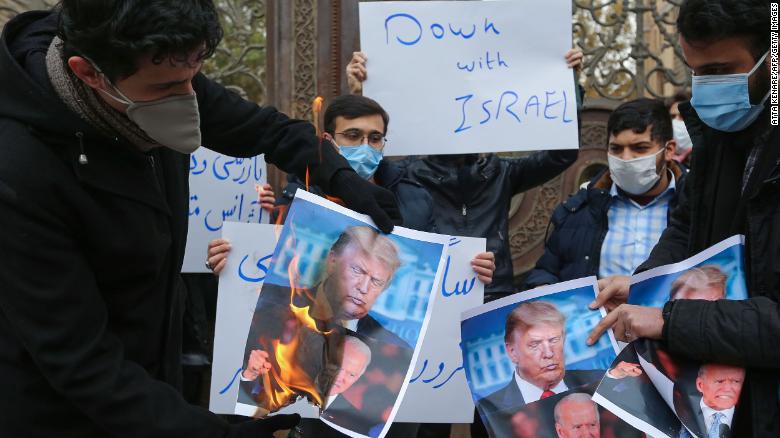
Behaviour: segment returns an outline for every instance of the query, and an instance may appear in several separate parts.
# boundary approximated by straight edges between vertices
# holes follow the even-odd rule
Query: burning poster
[[[431,296],[442,272],[449,237],[419,232],[397,227],[391,235],[380,234],[367,218],[309,193],[298,191],[275,249],[254,313],[247,338],[236,412],[246,414],[249,407],[257,417],[277,411],[303,398],[322,409],[320,417],[326,424],[353,437],[382,437],[393,420],[408,383],[431,312]],[[304,428],[322,427],[305,421]]]
[[[678,437],[713,437],[726,438],[730,436],[731,424],[746,372],[742,368],[712,363],[701,363],[670,355],[658,341],[638,340],[629,345],[608,374],[597,390],[594,400],[636,427],[653,436]],[[638,305],[662,307],[666,301],[681,299],[717,300],[726,299],[738,300],[747,298],[746,280],[743,266],[744,236],[733,236],[682,262],[653,269],[632,277],[628,303]],[[617,386],[636,386],[640,391],[614,391]],[[613,370],[620,378],[610,379]],[[658,403],[665,404],[665,414],[663,409]],[[637,386],[639,379],[644,384]],[[648,388],[648,380],[653,385]]]
[[[587,307],[597,293],[596,277],[591,277],[539,288],[500,299],[463,313],[461,326],[462,352],[468,381],[477,409],[492,437],[529,437],[610,436],[638,436],[639,432],[595,404],[591,399],[593,391],[616,356],[618,349],[612,333],[591,347],[585,342],[591,329],[606,314],[603,309],[591,310]]]

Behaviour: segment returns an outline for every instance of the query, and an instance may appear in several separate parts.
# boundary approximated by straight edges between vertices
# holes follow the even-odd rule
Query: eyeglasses
[[[367,139],[368,144],[373,147],[381,149],[385,146],[387,140],[383,134],[378,132],[364,133],[357,129],[350,129],[346,131],[334,133],[343,137],[346,141],[343,146],[357,146],[362,143],[363,139]]]

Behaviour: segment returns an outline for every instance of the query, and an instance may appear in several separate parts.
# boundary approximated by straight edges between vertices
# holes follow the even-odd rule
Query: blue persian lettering
[[[262,210],[258,200],[247,197],[241,192],[233,197],[235,202],[228,208],[223,209],[218,213],[211,209],[207,211],[203,217],[203,224],[206,229],[213,232],[221,229],[225,220],[250,223],[262,223]],[[199,207],[196,207],[196,217],[200,212]],[[191,202],[193,197],[197,199],[197,194],[191,197]],[[194,215],[191,211],[190,215]]]
[[[259,259],[257,261],[255,264],[256,269],[263,273],[258,275],[251,275],[246,273],[244,269],[244,264],[249,258],[249,253],[242,258],[242,259],[238,267],[238,276],[245,281],[255,283],[260,282],[264,280],[268,271],[268,267],[263,264],[263,262],[270,259],[273,254],[270,254]]]
[[[446,263],[443,277],[442,282],[441,292],[444,297],[450,297],[454,295],[462,295],[464,296],[469,294],[475,285],[476,277],[469,279],[463,280],[462,288],[460,280],[456,282],[453,290],[449,291],[447,287],[447,282],[450,264],[451,262],[451,256],[448,256]]]
[[[189,201],[190,209],[189,216],[198,216],[200,213],[200,207],[196,205],[199,199],[197,195],[194,195],[190,196],[190,203]]]
[[[423,39],[424,33],[424,27],[420,20],[413,15],[406,13],[394,13],[386,17],[384,24],[386,36],[386,44],[391,44],[391,39],[405,46],[413,46],[419,43]],[[476,23],[465,26],[449,23],[448,22],[446,28],[442,23],[434,22],[428,26],[432,37],[436,40],[442,40],[447,34],[449,29],[449,34],[462,40],[470,40],[478,35],[478,28]],[[487,18],[484,18],[482,35],[493,36],[497,36],[501,34],[500,30],[496,28],[495,23]],[[395,30],[391,32],[391,27]]]
[[[219,391],[219,394],[222,395],[226,393],[228,391],[235,381],[242,369],[243,368],[238,368],[238,369],[234,374],[230,381],[223,389]]]
[[[428,378],[421,378],[425,372],[429,362],[428,358],[423,361],[422,367],[418,374],[409,380],[409,383],[414,383],[419,380],[423,383],[428,384],[432,383],[443,375],[444,371],[447,367],[446,362],[440,362],[437,370],[433,376]],[[464,367],[461,365],[452,370],[446,378],[440,382],[432,386],[433,389],[439,389],[445,385],[459,372],[464,370]]]

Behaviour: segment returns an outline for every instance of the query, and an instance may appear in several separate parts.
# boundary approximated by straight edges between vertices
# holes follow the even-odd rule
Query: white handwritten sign
[[[210,398],[209,410],[221,414],[233,414],[238,393],[239,379],[237,375],[243,364],[245,343],[255,308],[259,291],[265,278],[270,260],[276,245],[275,225],[265,224],[251,224],[231,222],[224,222],[221,235],[231,242],[232,247],[219,280]]]
[[[412,379],[408,387],[396,420],[401,422],[456,423],[469,423],[473,421],[474,405],[462,366],[462,354],[460,348],[460,316],[463,311],[481,305],[484,298],[484,286],[477,278],[470,264],[475,255],[486,250],[486,240],[482,238],[451,237],[445,271],[434,298],[434,309]]]
[[[360,3],[361,48],[367,55],[368,80],[364,83],[364,95],[376,100],[392,115],[385,154],[390,155],[445,154],[552,149],[574,149],[578,147],[576,103],[573,72],[567,68],[564,55],[572,47],[571,0],[524,0],[511,2],[436,1],[416,2],[380,2]]]
[[[267,214],[261,209],[255,189],[255,184],[264,184],[267,180],[265,160],[262,156],[250,158],[236,158],[225,156],[202,147],[191,154],[190,165],[190,191],[189,228],[182,272],[209,272],[205,265],[208,241],[220,237],[222,227],[225,220],[249,223],[269,223]]]

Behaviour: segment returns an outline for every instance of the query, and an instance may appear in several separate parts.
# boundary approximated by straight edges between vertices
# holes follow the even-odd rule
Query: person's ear
[[[72,56],[67,61],[67,63],[72,72],[83,82],[93,89],[100,89],[104,88],[104,82],[102,74],[85,58],[78,56]]]
[[[336,264],[336,257],[337,257],[331,250],[328,254],[326,261],[326,271],[329,277],[331,275],[335,272]]]
[[[703,394],[703,382],[701,378],[697,378],[696,381],[696,387],[699,392]]]
[[[517,352],[511,337],[510,338],[509,342],[505,343],[506,352],[510,359],[513,363],[517,364],[519,360],[518,357],[518,352]]]
[[[330,133],[325,132],[321,135],[323,135],[323,139],[324,139],[330,142],[336,150],[338,153],[339,151],[338,145],[334,138]]]
[[[675,139],[671,139],[671,140],[667,142],[665,146],[664,159],[667,163],[668,162],[672,160],[677,148],[677,143]]]

